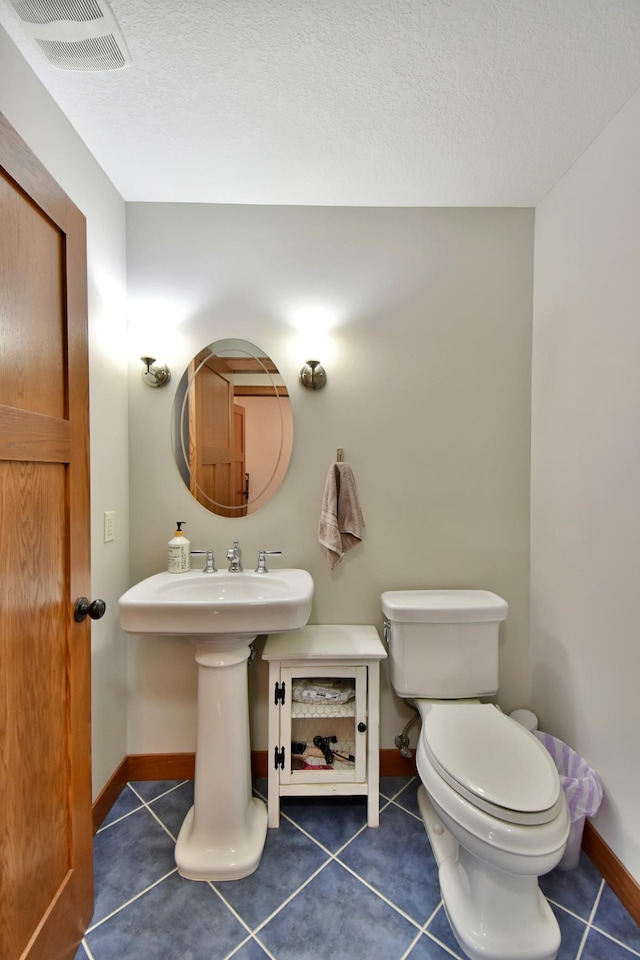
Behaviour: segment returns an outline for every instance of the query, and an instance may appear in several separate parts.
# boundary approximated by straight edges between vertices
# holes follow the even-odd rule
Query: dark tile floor
[[[381,785],[381,818],[378,830],[366,827],[366,806],[363,798],[283,799],[280,829],[270,830],[258,872],[243,880],[217,883],[184,881],[177,873],[173,857],[174,840],[193,796],[192,782],[135,782],[126,786],[95,839],[95,914],[75,960],[305,960],[443,960],[464,957],[450,931],[440,900],[436,867],[417,808],[417,780],[383,778]],[[541,886],[557,916],[563,936],[559,960],[629,960],[640,955],[640,930],[583,853],[578,869],[554,872],[541,879]],[[256,793],[266,797],[266,780],[255,783]]]

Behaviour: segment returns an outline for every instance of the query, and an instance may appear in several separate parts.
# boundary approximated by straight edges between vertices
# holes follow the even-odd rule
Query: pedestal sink
[[[193,880],[237,880],[254,872],[260,861],[267,831],[267,811],[263,802],[252,796],[251,780],[247,666],[251,643],[259,633],[294,631],[305,625],[310,615],[314,581],[306,570],[284,569],[264,573],[190,572],[179,574],[159,573],[135,585],[119,599],[121,627],[131,634],[166,634],[186,636],[194,643],[198,674],[197,726],[194,804],[184,820],[176,845],[175,856],[180,875]]]

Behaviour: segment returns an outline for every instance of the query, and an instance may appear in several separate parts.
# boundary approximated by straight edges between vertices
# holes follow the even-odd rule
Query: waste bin
[[[556,868],[567,870],[575,868],[579,862],[585,817],[594,815],[599,808],[603,795],[602,783],[597,773],[586,760],[562,741],[548,734],[534,730],[534,735],[543,743],[555,762],[569,810],[570,831],[565,852]]]

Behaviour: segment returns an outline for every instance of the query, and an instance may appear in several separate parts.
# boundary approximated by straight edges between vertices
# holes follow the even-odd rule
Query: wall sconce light
[[[149,386],[155,388],[163,386],[167,384],[171,378],[171,374],[169,369],[166,364],[162,364],[156,363],[156,358],[144,356],[140,358],[146,368],[142,372],[142,380]]]
[[[326,373],[319,360],[307,360],[300,372],[300,382],[307,388],[313,390],[318,390],[324,387],[327,381]]]

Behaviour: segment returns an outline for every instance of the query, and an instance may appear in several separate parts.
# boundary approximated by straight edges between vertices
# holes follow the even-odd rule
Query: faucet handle
[[[269,572],[266,565],[266,556],[282,556],[282,551],[278,550],[259,550],[258,564],[254,571],[257,573],[265,573]]]
[[[212,549],[205,550],[192,550],[190,555],[199,555],[206,556],[206,562],[202,572],[209,573],[213,573],[217,572],[214,562],[214,553]]]

